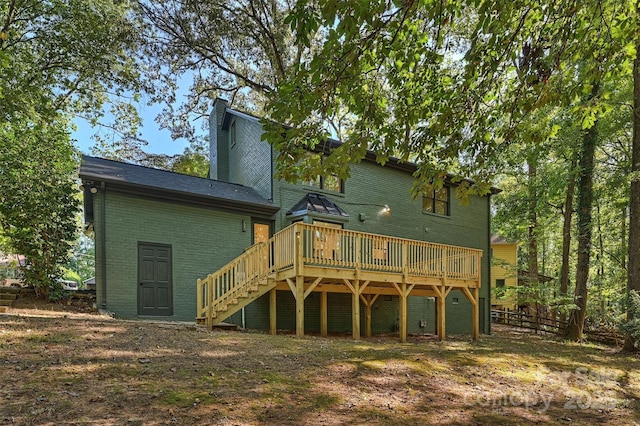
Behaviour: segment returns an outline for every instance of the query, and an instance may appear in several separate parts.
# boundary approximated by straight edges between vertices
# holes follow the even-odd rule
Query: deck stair
[[[270,241],[256,244],[247,249],[243,254],[203,280],[198,280],[198,313],[196,319],[197,323],[205,323],[210,327],[221,323],[274,288],[277,284],[273,278],[273,268],[269,264],[269,252],[272,245]]]

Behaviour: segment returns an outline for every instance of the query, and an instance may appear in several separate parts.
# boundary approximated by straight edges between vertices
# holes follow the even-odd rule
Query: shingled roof
[[[90,183],[98,187],[103,181],[107,188],[113,188],[122,191],[156,198],[169,199],[187,203],[208,205],[225,209],[268,214],[273,214],[280,209],[263,197],[253,189],[245,186],[204,178],[197,177],[115,161],[83,155],[79,175],[85,183]]]

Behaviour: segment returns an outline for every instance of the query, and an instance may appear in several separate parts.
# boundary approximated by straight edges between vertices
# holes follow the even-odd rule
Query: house
[[[515,310],[517,307],[517,296],[515,293],[515,289],[518,285],[517,254],[518,248],[518,243],[511,243],[501,236],[495,234],[491,236],[491,256],[492,260],[491,267],[491,309],[507,310]]]
[[[400,333],[401,339],[408,333],[489,333],[490,289],[489,237],[490,196],[474,197],[464,204],[454,197],[452,182],[415,200],[410,194],[415,166],[392,159],[384,167],[377,164],[372,152],[360,163],[352,166],[350,179],[343,181],[334,176],[320,176],[316,181],[292,184],[273,178],[275,156],[271,144],[261,141],[262,129],[259,119],[228,107],[225,101],[217,100],[210,118],[210,177],[200,178],[85,156],[79,173],[84,185],[86,222],[96,231],[96,297],[100,307],[124,318],[156,318],[185,321],[206,317],[208,324],[224,321],[252,329],[295,330],[299,335],[308,332],[352,332],[357,339],[362,323],[367,333]],[[313,155],[319,155],[337,145],[337,141],[330,141]]]

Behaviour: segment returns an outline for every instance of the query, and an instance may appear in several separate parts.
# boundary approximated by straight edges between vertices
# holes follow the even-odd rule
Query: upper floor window
[[[505,279],[496,279],[496,288],[505,287],[506,281]]]
[[[303,185],[311,186],[317,188],[329,191],[340,192],[344,192],[343,185],[343,181],[334,175],[328,175],[326,176],[321,176],[313,180],[302,181]]]
[[[344,192],[344,181],[337,176],[332,174],[328,174],[324,176],[319,176],[315,179],[302,181],[303,185],[309,186],[329,191],[340,192],[340,193]]]
[[[450,192],[448,187],[443,187],[435,190],[425,192],[423,195],[422,207],[424,212],[427,212],[436,214],[450,216]]]

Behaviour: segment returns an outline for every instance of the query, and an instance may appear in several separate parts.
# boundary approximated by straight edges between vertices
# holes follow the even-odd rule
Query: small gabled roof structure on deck
[[[294,221],[306,217],[310,219],[326,220],[342,223],[349,221],[349,214],[346,212],[330,199],[321,194],[313,193],[308,193],[290,209],[286,213],[287,217]]]

